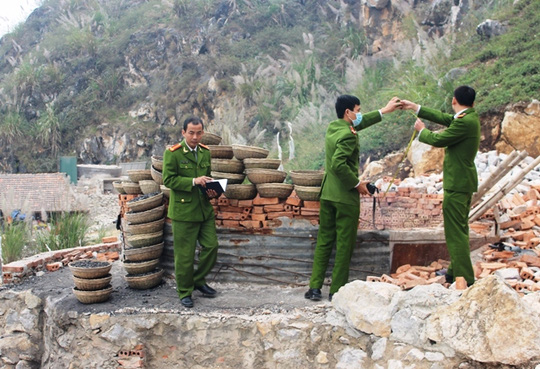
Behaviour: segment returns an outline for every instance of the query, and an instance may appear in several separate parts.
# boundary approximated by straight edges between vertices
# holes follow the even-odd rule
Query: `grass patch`
[[[1,232],[1,243],[2,259],[5,264],[18,260],[21,258],[24,249],[30,238],[30,234],[28,226],[25,222],[16,222],[11,224],[5,223]]]

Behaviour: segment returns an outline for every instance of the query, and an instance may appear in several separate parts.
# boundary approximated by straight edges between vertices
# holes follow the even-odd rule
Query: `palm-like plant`
[[[49,144],[51,151],[52,158],[57,156],[60,147],[61,137],[60,122],[54,111],[54,103],[46,104],[46,112],[39,121],[38,124],[39,138],[40,136],[43,145]]]

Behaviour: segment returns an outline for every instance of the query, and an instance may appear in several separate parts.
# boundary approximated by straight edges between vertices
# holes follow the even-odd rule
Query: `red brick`
[[[530,255],[529,255],[526,254],[521,256],[520,261],[524,262],[531,266],[533,266],[540,267],[540,258]]]
[[[379,277],[373,276],[369,276],[366,278],[366,282],[381,282],[381,278]]]
[[[238,206],[241,207],[252,207],[253,205],[253,200],[239,200],[238,202]]]
[[[284,204],[275,204],[273,205],[266,205],[264,206],[264,210],[266,213],[273,212],[279,212],[284,211]]]
[[[300,210],[300,214],[303,216],[318,216],[319,214],[319,209],[301,208]]]
[[[229,201],[228,199],[224,197],[220,197],[218,200],[218,205],[223,206],[227,206],[229,205]]]
[[[275,197],[271,198],[262,198],[258,196],[257,197],[253,199],[253,205],[270,205],[279,204],[279,198]]]
[[[540,238],[538,237],[534,237],[529,240],[527,244],[527,248],[530,249],[534,248],[540,244]]]
[[[320,202],[318,201],[304,201],[303,204],[304,204],[304,208],[315,209],[319,209],[320,207]]]
[[[237,199],[228,199],[229,201],[229,205],[234,207],[238,206],[238,204],[239,200]]]
[[[46,264],[46,268],[47,270],[52,272],[57,270],[64,265],[60,262],[58,262],[54,263]]]
[[[223,226],[229,228],[239,228],[239,221],[237,220],[223,220]]]
[[[121,359],[117,360],[118,364],[120,364],[122,369],[123,368],[130,369],[143,368],[144,366],[144,361],[141,359],[134,357],[130,357],[126,359]]]
[[[118,241],[118,238],[115,236],[111,236],[107,237],[103,237],[102,240],[103,243],[112,243]]]
[[[217,220],[218,219],[225,220],[234,220],[238,221],[239,220],[245,220],[247,219],[247,215],[243,213],[222,212],[221,212],[216,215]]]
[[[135,194],[119,194],[119,200],[123,202],[126,202],[131,200],[139,196]]]
[[[247,220],[243,221],[240,221],[240,226],[242,226],[246,228],[260,228],[262,227],[262,223],[261,221],[251,220]]]
[[[43,264],[43,260],[39,258],[37,259],[32,261],[27,264],[27,267],[31,269],[33,269]]]
[[[264,207],[262,206],[253,206],[252,209],[252,214],[263,214],[264,212]]]
[[[402,284],[400,284],[401,288],[404,290],[412,289],[414,287],[420,285],[426,285],[427,283],[427,281],[421,278],[413,280],[404,280],[406,281]]]
[[[302,202],[302,200],[296,197],[288,197],[285,203],[289,205],[296,206],[301,206]]]
[[[16,265],[18,266],[11,266],[10,264],[4,265],[3,264],[2,271],[4,273],[23,273],[25,268],[22,266]]]
[[[272,220],[270,219],[275,219],[280,217],[284,217],[293,218],[293,214],[292,212],[288,212],[282,211],[284,212],[272,212],[267,214],[267,219]]]
[[[520,220],[511,220],[509,221],[500,223],[500,228],[503,229],[507,229],[512,227],[515,228],[520,228],[521,222]]]
[[[220,212],[229,212],[242,213],[244,212],[244,208],[240,207],[232,206],[221,206],[220,208]]]
[[[520,277],[525,280],[529,279],[530,280],[534,280],[534,273],[531,269],[527,268],[523,268],[520,273]]]
[[[252,220],[257,221],[263,221],[267,219],[267,215],[265,214],[251,214],[250,216]]]
[[[118,260],[119,258],[119,252],[115,251],[109,251],[104,253],[105,257],[109,260]]]

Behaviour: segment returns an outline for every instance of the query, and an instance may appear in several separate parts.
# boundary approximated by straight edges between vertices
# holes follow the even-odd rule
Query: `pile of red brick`
[[[24,278],[43,270],[50,271],[55,271],[67,265],[73,261],[84,259],[91,259],[95,257],[101,261],[113,261],[119,259],[120,243],[116,237],[107,237],[102,239],[103,244],[53,251],[40,254],[10,263],[2,266],[2,275],[4,284],[18,283]]]
[[[281,224],[276,218],[284,217],[309,220],[313,225],[318,225],[320,203],[317,201],[304,201],[293,195],[285,199],[280,199],[276,197],[268,198],[264,198],[257,195],[253,200],[242,200],[228,199],[223,196],[218,199],[210,200],[213,206],[216,214],[216,225],[228,228],[244,228],[248,229],[269,228],[275,227]]]
[[[499,215],[499,225],[500,229],[509,231],[516,230],[529,230],[536,226],[540,226],[540,206],[538,206],[538,201],[540,198],[540,186],[535,186],[533,185],[527,193],[521,194],[517,192],[510,196],[510,195],[503,198],[498,202],[498,209],[502,214]],[[495,215],[493,209],[489,209],[484,215],[484,218],[489,219],[495,219]]]
[[[504,242],[491,246],[485,244],[482,260],[473,265],[476,279],[484,278],[494,273],[498,270],[511,269],[506,275],[505,281],[520,293],[528,293],[540,290],[540,236],[538,229],[540,225],[539,186],[532,186],[530,190],[524,194],[516,193],[505,197],[498,202],[497,209],[499,220],[498,227],[504,232],[501,237]],[[369,276],[367,281],[380,281],[394,284],[404,289],[409,289],[419,285],[438,283],[448,286],[443,275],[438,277],[436,272],[448,267],[449,261],[439,260],[427,266],[412,266],[408,264],[400,266],[393,274],[380,277]],[[494,211],[491,209],[484,214],[480,221],[470,224],[470,228],[478,233],[488,235],[496,224]]]
[[[490,248],[484,252],[484,261],[479,261],[473,265],[476,279],[484,278],[494,273],[498,270],[512,268],[516,269],[514,274],[517,277],[505,279],[507,283],[517,291],[523,294],[540,290],[540,271],[535,268],[540,268],[540,252],[535,250],[536,256],[531,254],[523,254],[519,251],[496,251]],[[444,275],[437,275],[438,272],[448,267],[449,262],[444,260],[439,260],[431,263],[429,266],[412,266],[409,264],[403,265],[397,268],[396,272],[389,275],[384,274],[380,277],[372,276],[368,276],[366,280],[369,282],[384,282],[393,284],[398,286],[404,290],[407,290],[419,285],[426,285],[436,283],[449,287],[450,283],[446,283]],[[466,285],[457,283],[456,289],[465,289]]]
[[[371,229],[374,221],[377,228],[395,229],[438,226],[442,221],[442,195],[434,194],[426,194],[422,189],[404,188],[399,188],[398,192],[380,193],[373,196],[361,196],[359,229]],[[254,229],[275,227],[282,224],[276,218],[283,217],[294,219],[306,219],[318,226],[320,201],[304,201],[298,198],[294,191],[288,199],[270,198],[263,198],[258,195],[252,200],[233,200],[222,196],[211,201],[215,210],[218,227]],[[373,212],[373,204],[375,200],[375,212]]]

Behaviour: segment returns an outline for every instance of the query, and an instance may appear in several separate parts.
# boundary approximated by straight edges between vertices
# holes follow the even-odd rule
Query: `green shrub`
[[[42,252],[50,250],[57,250],[82,246],[86,245],[86,241],[85,238],[89,228],[88,217],[85,213],[63,213],[57,216],[54,216],[50,224],[50,230],[42,230],[37,232],[35,237],[38,247]]]
[[[27,224],[24,222],[14,222],[16,223],[9,224],[5,223],[1,232],[1,247],[3,264],[18,260],[22,257],[23,250],[30,238]]]

